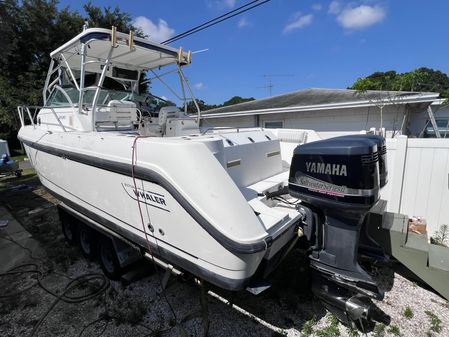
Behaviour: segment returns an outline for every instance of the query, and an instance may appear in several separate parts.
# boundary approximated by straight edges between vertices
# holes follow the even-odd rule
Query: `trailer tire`
[[[80,225],[79,228],[78,232],[79,238],[79,243],[80,249],[83,255],[84,256],[88,259],[92,260],[95,258],[97,251],[96,247],[97,245],[97,236],[95,231],[89,227],[85,225]]]
[[[61,214],[60,217],[62,232],[67,242],[72,246],[77,244],[78,238],[78,223],[76,219],[67,214]]]
[[[113,244],[109,238],[104,237],[99,240],[98,245],[98,256],[101,268],[102,268],[103,272],[109,279],[114,280],[120,280],[120,277],[124,274],[124,269],[120,265]]]

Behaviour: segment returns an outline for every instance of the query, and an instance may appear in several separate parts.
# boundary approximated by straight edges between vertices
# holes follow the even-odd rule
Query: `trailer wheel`
[[[66,240],[70,245],[74,245],[77,243],[78,239],[78,224],[76,220],[72,217],[66,214],[61,214],[60,217],[61,225],[63,234]]]
[[[109,279],[114,280],[119,280],[122,275],[123,275],[124,271],[120,265],[113,245],[110,239],[106,238],[102,238],[98,244],[98,253],[99,257],[100,265],[104,273]]]
[[[96,250],[97,240],[95,231],[88,227],[89,226],[81,225],[78,232],[79,236],[79,240],[80,246],[81,251],[84,256],[89,259],[94,259],[96,254]]]

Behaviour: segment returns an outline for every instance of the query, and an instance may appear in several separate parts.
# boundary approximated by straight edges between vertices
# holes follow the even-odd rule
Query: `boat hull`
[[[34,140],[42,138],[36,130],[21,130],[19,137],[43,185],[60,200],[70,207],[115,232],[133,241],[145,249],[149,246],[152,254],[159,256],[176,266],[225,289],[236,290],[244,288],[250,280],[266,255],[270,244],[267,233],[254,239],[240,242],[227,235],[217,223],[212,221],[195,204],[195,200],[188,200],[179,186],[175,186],[161,170],[146,168],[140,165],[133,167],[131,157],[132,137],[124,138],[121,144],[126,143],[127,153],[120,158],[112,159],[104,149],[100,152],[97,142],[84,144],[76,149],[77,135],[65,133],[60,135],[52,134],[43,136],[46,142]],[[232,202],[223,203],[222,213],[217,216],[223,218],[223,223],[234,217],[234,222],[240,218],[235,212],[240,210],[242,214],[241,219],[248,215],[243,212],[247,206],[246,200],[237,198]],[[287,243],[294,235],[292,226],[286,226],[284,232],[275,239]],[[243,200],[244,207],[225,208]],[[261,224],[249,223],[234,223],[234,226],[252,226]],[[190,163],[184,163],[186,171],[186,179],[194,179],[186,168]],[[197,181],[198,188],[204,185],[204,181]],[[145,145],[142,144],[139,152],[145,151]],[[210,182],[206,182],[206,186],[212,187]]]

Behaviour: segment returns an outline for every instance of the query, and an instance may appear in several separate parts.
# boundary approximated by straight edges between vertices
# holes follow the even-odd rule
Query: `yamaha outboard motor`
[[[344,322],[365,320],[367,322],[371,320],[372,304],[369,298],[383,299],[383,294],[370,274],[361,267],[358,260],[359,240],[362,227],[369,211],[379,200],[380,181],[379,170],[379,148],[385,145],[383,138],[369,135],[355,135],[329,139],[300,145],[295,149],[290,169],[289,184],[289,194],[302,200],[298,211],[303,213],[304,232],[310,244],[309,251],[310,266],[313,272],[313,291],[338,318]],[[386,167],[383,163],[383,184],[387,181]]]

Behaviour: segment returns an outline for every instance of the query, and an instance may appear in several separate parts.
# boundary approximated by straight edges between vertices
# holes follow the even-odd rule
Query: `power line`
[[[166,44],[174,42],[183,38],[201,31],[233,17],[255,8],[268,2],[272,0],[266,0],[262,1],[258,0],[254,0],[233,10],[197,26],[192,28],[169,39],[162,42],[162,44]]]
[[[208,21],[204,23],[190,29],[171,38],[162,42],[162,44],[170,43],[173,40],[180,38],[180,37],[204,26],[217,20],[227,16],[237,11],[254,3],[259,1],[261,0],[254,0],[233,10],[215,18]]]

